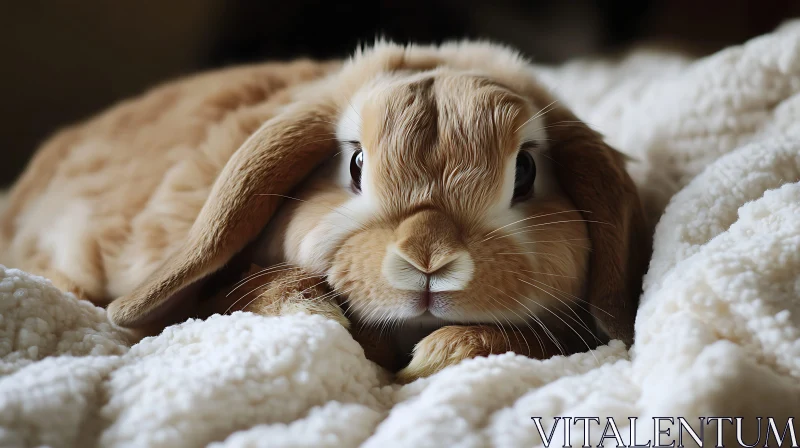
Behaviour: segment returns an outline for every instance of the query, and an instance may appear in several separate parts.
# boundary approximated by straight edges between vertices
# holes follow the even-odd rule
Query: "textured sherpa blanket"
[[[541,361],[508,354],[465,361],[426,379],[402,387],[390,384],[340,325],[316,316],[269,318],[244,313],[183,323],[133,345],[109,324],[102,310],[58,291],[46,280],[14,269],[0,269],[0,446],[109,447],[281,446],[348,447],[534,447],[542,444],[537,421],[548,438],[556,417],[597,417],[600,424],[590,421],[590,444],[595,446],[612,416],[623,443],[628,445],[631,421],[637,429],[637,444],[653,439],[653,417],[684,417],[699,434],[698,417],[744,417],[744,442],[755,442],[756,417],[773,417],[781,431],[790,415],[800,417],[800,23],[790,23],[777,31],[701,60],[642,50],[619,60],[578,61],[557,67],[536,67],[544,81],[612,144],[640,160],[630,167],[641,185],[657,225],[653,255],[636,324],[636,343],[629,351],[617,340],[592,352]],[[583,424],[572,424],[568,442],[560,425],[553,432],[553,446],[584,444]],[[736,446],[734,425],[722,424],[727,446]],[[706,444],[716,444],[714,424],[705,428]],[[660,440],[667,445],[676,438],[675,427]],[[684,432],[684,445],[694,444]]]

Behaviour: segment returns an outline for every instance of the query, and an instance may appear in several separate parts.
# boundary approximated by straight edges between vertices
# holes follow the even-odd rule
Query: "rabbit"
[[[414,381],[468,358],[510,351],[539,359],[589,349],[615,338],[632,345],[634,319],[652,241],[639,195],[626,169],[627,157],[610,146],[537,82],[533,66],[513,49],[492,42],[463,41],[432,45],[403,45],[380,40],[343,61],[294,60],[223,69],[167,83],[59,133],[45,143],[11,191],[0,225],[0,239],[7,264],[47,276],[58,286],[107,309],[110,320],[119,327],[154,332],[189,315],[244,310],[269,315],[303,312],[324,315],[342,323],[365,343],[391,351],[398,382]]]

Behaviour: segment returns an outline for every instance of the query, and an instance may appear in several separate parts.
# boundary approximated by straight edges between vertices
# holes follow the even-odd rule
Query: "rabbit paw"
[[[421,340],[414,348],[411,363],[396,374],[396,382],[402,384],[410,383],[417,379],[429,376],[449,366],[457,364],[463,360],[495,353],[504,353],[508,348],[502,337],[498,338],[499,334],[497,328],[484,325],[474,325],[472,326],[445,326],[435,331]]]
[[[334,320],[342,325],[346,329],[350,330],[350,322],[341,309],[336,303],[328,300],[322,300],[309,299],[305,300],[298,300],[286,301],[281,305],[280,314],[283,315],[302,313],[314,315],[320,315]]]
[[[257,266],[252,266],[248,275],[243,281],[234,286],[233,290],[224,297],[223,304],[230,303],[227,307],[226,313],[238,310],[247,311],[266,316],[278,316],[296,314],[300,313],[324,316],[338,322],[349,331],[350,323],[339,305],[330,298],[331,293],[323,278],[311,275],[299,268],[283,269],[271,272],[264,270]]]

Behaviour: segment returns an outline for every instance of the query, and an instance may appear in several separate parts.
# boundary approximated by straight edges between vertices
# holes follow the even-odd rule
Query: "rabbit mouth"
[[[448,321],[448,312],[452,308],[450,295],[444,292],[433,292],[429,289],[420,292],[415,306],[419,314],[410,318],[412,319],[431,320],[431,319]]]
[[[491,320],[478,318],[460,310],[452,294],[447,292],[432,292],[427,290],[415,294],[409,297],[411,303],[403,307],[406,311],[398,313],[397,320],[403,328],[420,327],[430,327],[434,330],[442,326],[452,324],[473,324],[492,323]]]
[[[402,320],[403,325],[417,326],[422,325],[432,325],[452,323],[453,321],[442,316],[437,314],[429,308],[427,308],[420,314],[416,316],[406,318]]]

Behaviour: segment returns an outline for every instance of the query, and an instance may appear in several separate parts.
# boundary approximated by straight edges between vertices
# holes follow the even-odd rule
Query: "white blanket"
[[[612,144],[642,161],[630,167],[645,191],[651,213],[658,219],[654,252],[636,325],[636,344],[630,351],[616,341],[593,352],[541,361],[508,354],[465,361],[430,378],[402,387],[389,384],[342,327],[317,316],[268,318],[242,313],[174,326],[133,346],[108,323],[103,311],[53,288],[47,280],[0,266],[0,446],[107,447],[279,446],[350,447],[533,447],[542,444],[534,417],[539,417],[547,435],[556,416],[599,417],[590,434],[595,446],[609,417],[613,417],[624,442],[629,445],[629,417],[639,417],[638,443],[653,439],[652,417],[684,417],[697,428],[697,416],[746,417],[745,441],[753,443],[757,416],[774,417],[781,430],[788,417],[800,412],[800,23],[791,23],[773,33],[696,61],[657,52],[639,51],[619,61],[578,61],[558,68],[537,67],[544,81]],[[568,444],[578,448],[584,441],[581,423],[573,427]],[[552,446],[562,447],[563,430],[558,428]],[[714,430],[706,428],[706,444],[714,445]],[[735,440],[735,431],[726,425],[724,439]]]

